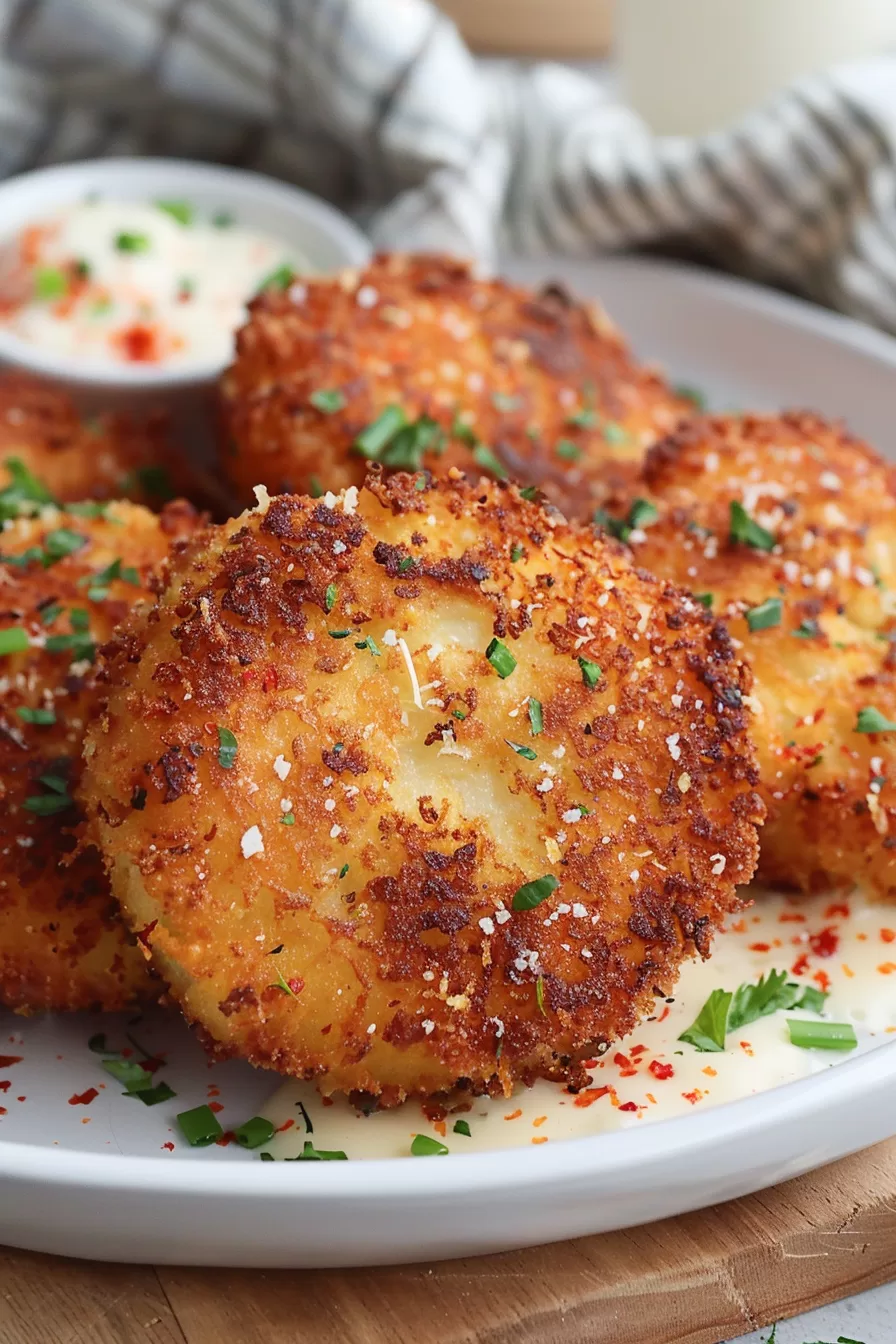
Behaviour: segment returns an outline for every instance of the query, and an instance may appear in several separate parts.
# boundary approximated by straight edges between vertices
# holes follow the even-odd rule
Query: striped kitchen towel
[[[308,187],[356,214],[380,247],[447,250],[489,261],[500,251],[585,255],[601,250],[650,246],[681,252],[795,291],[896,332],[896,56],[833,70],[791,88],[732,128],[697,139],[657,138],[592,77],[557,65],[474,62],[450,21],[426,0],[6,0],[0,7],[0,175],[67,159],[115,154],[171,154],[250,166]]]

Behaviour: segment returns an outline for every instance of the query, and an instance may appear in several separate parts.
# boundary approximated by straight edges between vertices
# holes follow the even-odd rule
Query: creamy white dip
[[[227,213],[202,214],[186,200],[152,203],[118,202],[99,199],[70,205],[30,225],[0,250],[0,323],[21,338],[50,352],[84,362],[166,366],[225,363],[231,354],[234,330],[245,320],[245,303],[268,283],[285,288],[291,274],[308,272],[306,259],[280,239],[235,224]]]
[[[350,1159],[408,1156],[414,1135],[422,1134],[445,1144],[451,1154],[532,1145],[636,1126],[758,1093],[844,1061],[857,1053],[801,1048],[790,1042],[788,1018],[853,1024],[861,1051],[883,1043],[896,1031],[896,908],[830,896],[801,900],[757,892],[756,903],[717,937],[710,961],[685,965],[672,1001],[657,1003],[654,1017],[608,1051],[592,1068],[592,1087],[575,1097],[557,1084],[542,1082],[507,1099],[469,1099],[466,1108],[434,1119],[432,1109],[414,1101],[394,1110],[362,1116],[342,1098],[325,1105],[312,1085],[292,1081],[281,1086],[262,1111],[280,1130],[268,1148],[275,1158],[295,1157],[309,1139],[306,1120],[314,1125],[310,1140],[320,1150],[343,1150]],[[821,1015],[800,1009],[778,1011],[728,1034],[725,1051],[704,1054],[678,1038],[692,1024],[712,991],[754,982],[773,969],[787,972],[790,981],[828,991]],[[459,1119],[469,1127],[470,1137],[453,1129]]]

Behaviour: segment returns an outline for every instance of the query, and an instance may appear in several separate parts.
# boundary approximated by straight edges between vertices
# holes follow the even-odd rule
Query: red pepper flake
[[[818,956],[829,957],[837,952],[840,940],[838,932],[834,928],[826,927],[817,933],[809,935],[809,943],[813,953]]]
[[[711,1066],[708,1065],[702,1069],[702,1073],[710,1077],[717,1077],[717,1070]]]
[[[216,1097],[220,1096],[220,1090],[215,1084],[207,1084],[207,1097]]]
[[[656,1078],[660,1080],[664,1080],[674,1076],[674,1067],[670,1064],[654,1059],[649,1066],[649,1072]]]
[[[222,1103],[215,1101],[208,1102],[209,1110],[216,1114],[221,1112],[224,1108]]]
[[[779,923],[792,922],[805,923],[807,918],[804,914],[797,912],[793,912],[783,911],[779,916]],[[831,917],[827,915],[825,917]]]
[[[518,1118],[522,1115],[522,1110],[518,1107],[516,1110],[504,1116],[504,1121],[510,1121],[514,1120]]]
[[[115,342],[124,358],[132,362],[151,363],[159,362],[162,354],[159,329],[151,324],[137,322],[115,334]]]
[[[657,1019],[660,1023],[666,1020],[670,1013],[670,1008],[667,1004]]]
[[[631,1060],[626,1056],[620,1052],[614,1053],[613,1061],[619,1068],[629,1069],[632,1067]]]
[[[227,1147],[233,1141],[235,1136],[232,1131],[226,1131],[214,1141],[217,1146]]]
[[[332,1106],[335,1104],[333,1097],[321,1097],[320,1099],[322,1105],[327,1107]]]
[[[264,671],[262,683],[262,691],[269,692],[279,688],[279,681],[277,669],[272,665],[268,665]]]
[[[287,983],[293,994],[297,996],[302,992],[305,986],[304,980],[300,977],[295,977],[288,980]]]
[[[0,1068],[5,1068],[23,1061],[24,1056],[0,1055]]]
[[[620,1105],[618,1109],[623,1112],[637,1112],[638,1108],[637,1104],[633,1102],[627,1102]]]
[[[729,925],[730,931],[738,934],[746,932],[747,926],[745,918],[741,918],[740,920],[734,921]]]
[[[648,1048],[644,1045],[637,1045],[632,1047],[629,1053],[634,1059],[646,1052]]]
[[[21,1095],[16,1098],[17,1101],[21,1103],[26,1101],[26,1097],[25,1095]]]
[[[290,1118],[274,1131],[277,1133],[285,1132],[295,1125],[294,1119]],[[333,1104],[331,1100],[329,1104]]]
[[[896,940],[896,931],[888,928],[882,928],[880,931],[880,936],[882,941],[889,944]]]
[[[575,1098],[574,1103],[575,1107],[584,1108],[590,1107],[596,1101],[609,1094],[612,1090],[607,1086],[587,1089],[579,1093]]]
[[[548,1117],[545,1115],[533,1119],[533,1127],[539,1127],[547,1121]]]
[[[688,1100],[690,1104],[695,1105],[701,1098],[702,1094],[698,1088],[690,1092],[686,1092],[681,1094],[684,1099]]]
[[[243,671],[241,675],[241,679],[244,685],[249,685],[254,681],[256,674],[256,670],[252,668],[248,668]]]
[[[637,1076],[637,1069],[633,1068],[620,1070],[620,1077],[626,1078],[627,1077]]]
[[[8,1113],[7,1108],[0,1106],[0,1115],[5,1115]]]
[[[444,1138],[447,1132],[447,1125],[445,1120],[435,1122],[433,1127],[440,1136]]]
[[[801,976],[807,971],[809,962],[808,954],[804,953],[794,962],[791,968],[791,973],[796,976]]]
[[[877,968],[879,974],[886,975],[892,974],[896,969],[896,963],[891,962],[887,962],[879,965]]]
[[[846,903],[833,903],[827,907],[824,913],[825,920],[832,920],[838,918],[849,918],[850,914],[850,906]]]
[[[541,1136],[533,1136],[530,1142],[534,1145],[540,1145],[548,1142],[548,1136],[543,1135]]]
[[[168,1141],[161,1146],[163,1150],[174,1151],[175,1147],[175,1143]]]
[[[822,970],[818,970],[813,974],[812,979],[825,994],[829,991],[831,982],[830,978],[826,972]]]
[[[68,1101],[68,1105],[88,1105],[99,1095],[96,1087],[91,1087],[82,1093],[73,1095]]]
[[[748,945],[748,950],[764,953],[771,951],[771,945],[766,942],[757,942],[752,944]]]
[[[2,1080],[0,1083],[0,1092],[4,1092],[8,1091],[11,1085],[10,1080]]]
[[[746,1041],[740,1041],[739,1044],[742,1049],[749,1057],[753,1057],[754,1053],[750,1042]]]

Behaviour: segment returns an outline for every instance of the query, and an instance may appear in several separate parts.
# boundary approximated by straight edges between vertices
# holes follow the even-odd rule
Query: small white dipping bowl
[[[364,265],[372,253],[367,239],[347,217],[323,201],[299,189],[254,173],[199,162],[158,158],[87,160],[35,171],[0,182],[0,246],[16,237],[24,227],[44,220],[61,207],[81,202],[93,192],[110,201],[186,200],[204,212],[226,211],[238,225],[264,232],[295,248],[308,261],[310,272],[329,272],[348,265]],[[125,410],[139,413],[159,406],[169,411],[176,429],[205,437],[198,427],[212,404],[215,384],[224,366],[219,360],[166,366],[87,362],[40,348],[0,326],[0,367],[28,372],[65,387],[82,411]]]

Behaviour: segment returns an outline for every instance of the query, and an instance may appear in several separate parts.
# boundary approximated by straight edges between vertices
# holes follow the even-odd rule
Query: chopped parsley
[[[25,722],[37,725],[48,726],[56,723],[56,713],[54,708],[37,707],[31,708],[22,706],[16,709],[17,715]]]
[[[527,486],[519,489],[519,496],[525,500],[532,502],[538,499],[539,493],[537,486]]]
[[[324,414],[333,414],[343,409],[346,404],[345,395],[338,389],[318,389],[310,394],[309,403]]]
[[[555,448],[556,456],[563,460],[573,462],[578,460],[582,455],[582,451],[581,447],[571,440],[564,438],[557,441]]]
[[[499,480],[508,480],[508,474],[500,461],[492,450],[484,444],[478,443],[473,447],[472,454],[473,458],[477,465]]]
[[[773,597],[750,609],[745,613],[748,626],[751,632],[755,632],[777,626],[781,623],[782,611],[782,603],[780,598]]]
[[[528,715],[531,727],[531,732],[533,736],[538,735],[543,732],[544,727],[543,718],[543,708],[541,702],[533,697],[530,697],[528,703]]]
[[[309,493],[312,498],[319,498],[325,493],[323,485],[317,476],[311,475],[309,479]]]
[[[485,655],[487,659],[501,678],[505,679],[511,675],[517,666],[517,662],[513,655],[504,643],[497,638],[493,638],[486,649]]]
[[[554,876],[549,874],[521,885],[514,894],[511,907],[516,911],[523,911],[533,909],[546,899],[559,887],[560,881]]]
[[[347,874],[349,870],[349,864],[345,863],[340,870],[338,875],[340,880],[344,878]]]
[[[190,226],[194,219],[194,207],[186,201],[160,200],[155,202],[156,206],[184,227]]]
[[[398,569],[399,573],[406,573],[416,564],[415,557],[409,556],[404,558],[403,558],[399,564]]]
[[[822,1011],[827,995],[813,986],[804,986],[788,980],[786,971],[771,970],[756,983],[745,982],[733,993],[719,989],[712,992],[694,1022],[678,1039],[689,1043],[704,1052],[724,1050],[726,1034],[780,1010],[802,1009],[818,1013]]]
[[[21,459],[14,457],[7,457],[3,464],[10,476],[10,481],[0,492],[0,522],[16,518],[24,512],[34,512],[34,506],[56,503],[54,496],[42,482],[30,472]]]
[[[26,630],[20,627],[10,627],[0,631],[0,655],[9,654],[26,651],[29,647],[30,642]]]
[[[87,596],[92,601],[102,601],[108,596],[111,583],[119,580],[134,586],[140,586],[140,576],[134,567],[122,565],[122,559],[118,557],[102,570],[95,574],[89,575],[78,580],[79,586],[88,586]]]
[[[63,297],[67,291],[68,283],[66,275],[61,269],[50,266],[38,266],[34,273],[34,296],[37,300],[50,301]]]
[[[327,586],[325,597],[325,610],[327,613],[331,612],[336,602],[338,594],[338,590],[336,585],[332,583]]]
[[[697,409],[701,411],[705,410],[707,406],[707,400],[705,394],[699,389],[691,385],[682,383],[674,386],[673,390],[679,398],[689,401]]]
[[[598,683],[602,675],[602,670],[598,664],[584,657],[579,657],[577,660],[581,670],[583,683],[588,689],[594,689]]]
[[[660,517],[657,508],[649,501],[639,497],[633,502],[625,519],[617,519],[601,508],[597,509],[592,518],[593,522],[618,540],[626,542],[635,529],[647,527]]]
[[[221,229],[232,227],[235,221],[232,213],[228,211],[218,211],[212,217],[211,222],[213,227]]]
[[[769,552],[776,546],[775,536],[754,520],[739,501],[731,501],[729,508],[729,542],[740,543],[760,551]]]
[[[229,728],[218,725],[217,730],[219,743],[219,747],[217,756],[219,765],[225,769],[232,769],[238,753],[238,742],[236,736]]]
[[[694,599],[708,610],[712,608],[714,596],[711,592],[703,592],[693,594]]]
[[[416,421],[401,428],[380,453],[379,459],[384,465],[398,470],[419,471],[423,468],[423,455],[427,450],[440,451],[443,439],[443,433],[438,423],[429,416],[423,415]]]
[[[281,824],[292,826],[295,824],[295,817],[293,812],[289,811],[281,816],[280,819]]]
[[[453,1132],[467,1137],[472,1137],[469,1124],[466,1120],[460,1119],[455,1122],[453,1128]]]
[[[854,730],[861,733],[896,732],[896,723],[887,719],[880,711],[873,707],[864,707],[858,711],[857,720]]]
[[[531,748],[527,746],[518,744],[505,738],[506,745],[510,747],[513,752],[530,761],[537,759],[537,753]]]
[[[821,636],[822,631],[817,621],[813,619],[804,619],[797,628],[791,632],[794,637],[803,638],[813,638]]]
[[[449,1149],[443,1142],[426,1135],[416,1134],[411,1145],[411,1156],[449,1155]]]
[[[81,534],[67,528],[58,528],[48,532],[44,540],[44,549],[45,557],[43,561],[44,567],[48,568],[55,562],[76,553],[87,545],[87,538]]]
[[[257,291],[260,294],[270,289],[284,292],[291,283],[294,273],[293,269],[288,263],[283,263],[265,276],[260,283]]]
[[[510,555],[510,559],[512,563],[516,563],[524,556],[525,552],[524,547],[518,543],[514,543]]]
[[[115,249],[123,253],[142,253],[148,251],[150,247],[150,238],[144,234],[123,232],[116,235],[114,242]]]
[[[372,635],[368,635],[362,640],[355,643],[355,648],[361,650],[367,649],[375,656],[380,656],[381,652]]]
[[[714,989],[706,1001],[693,1024],[677,1038],[691,1044],[700,1052],[719,1052],[724,1050],[729,1008],[733,997],[731,992],[720,989]]]
[[[355,451],[369,460],[379,460],[379,456],[399,431],[407,425],[407,418],[403,409],[399,406],[393,404],[386,407],[356,438],[353,446]]]
[[[654,504],[642,498],[637,498],[633,503],[630,509],[627,521],[631,529],[642,529],[657,521],[659,514],[658,510]]]

